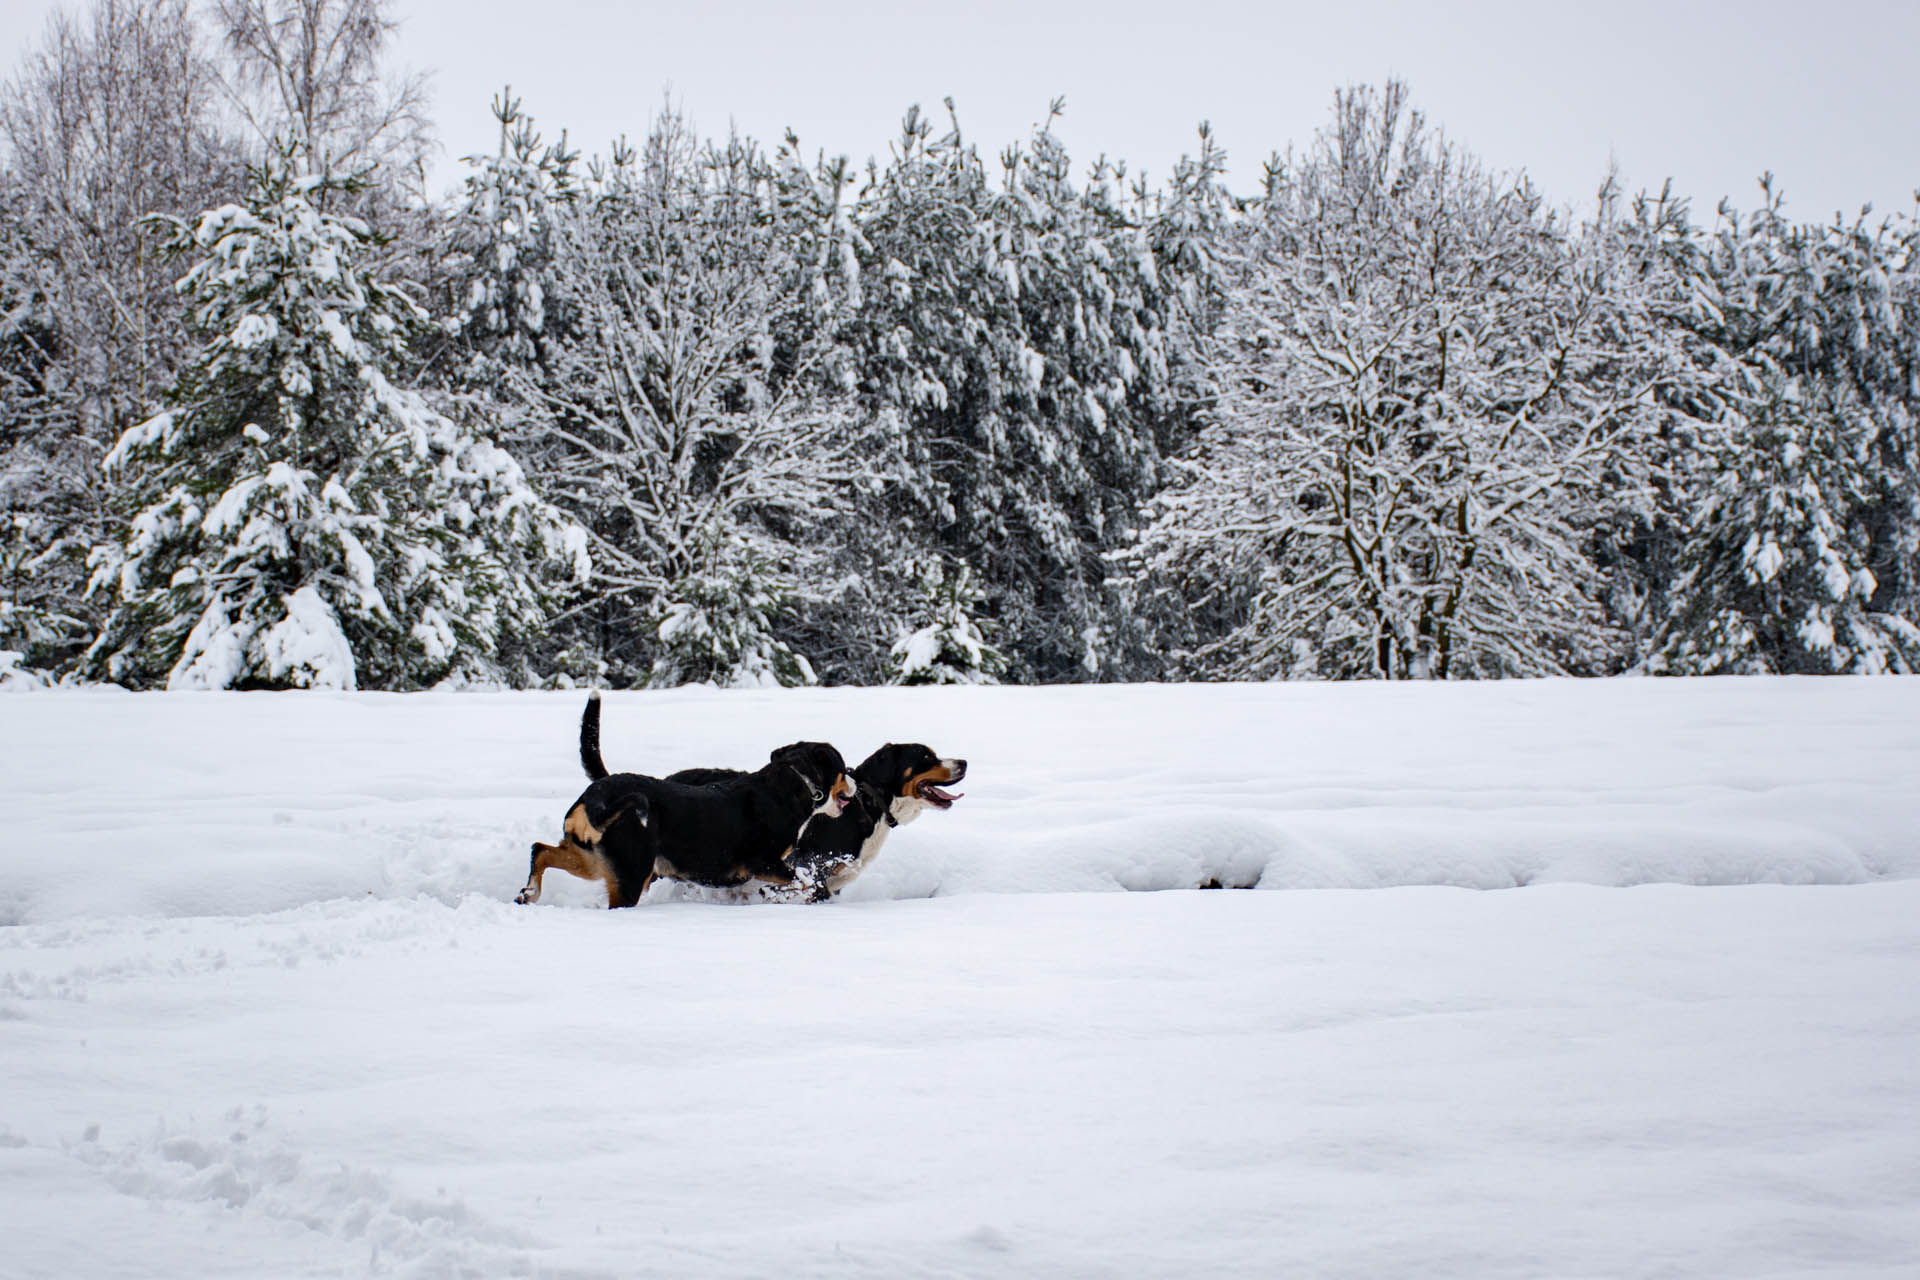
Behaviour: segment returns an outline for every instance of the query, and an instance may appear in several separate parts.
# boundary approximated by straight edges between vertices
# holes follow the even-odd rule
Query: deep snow
[[[589,888],[553,875],[547,906],[512,907],[530,839],[548,836],[580,784],[572,746],[580,695],[153,695],[55,692],[0,696],[0,858],[9,886],[0,938],[0,1275],[1153,1276],[1912,1276],[1920,1263],[1920,680],[610,694],[605,753],[616,769],[753,763],[790,738],[829,737],[855,758],[890,737],[970,759],[967,798],[902,830],[842,903],[728,905],[668,887],[631,912],[592,911]],[[1191,886],[1207,879],[1316,893],[1087,892]]]
[[[1476,685],[1248,685],[609,693],[603,740],[609,767],[659,773],[698,763],[756,767],[776,745],[825,737],[855,761],[886,740],[916,740],[972,762],[965,800],[900,832],[849,898],[1194,887],[1208,880],[1269,888],[1380,887],[1426,883],[1488,889],[1557,881],[1603,884],[1851,883],[1920,873],[1920,679],[1512,682]],[[9,842],[0,923],[32,923],[109,914],[249,914],[343,896],[509,899],[525,877],[527,844],[550,837],[582,783],[575,744],[583,694],[130,694],[27,692],[0,699],[0,808]]]

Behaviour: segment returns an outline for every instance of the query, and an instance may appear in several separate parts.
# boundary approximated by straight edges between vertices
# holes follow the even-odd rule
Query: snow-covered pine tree
[[[1169,375],[1182,410],[1210,404],[1214,394],[1204,350],[1219,325],[1224,308],[1228,278],[1225,261],[1232,256],[1234,242],[1246,229],[1242,203],[1223,184],[1228,158],[1207,123],[1198,128],[1198,154],[1185,156],[1176,164],[1165,191],[1149,191],[1143,182],[1135,186],[1135,204],[1149,212],[1146,222],[1152,241],[1155,261],[1164,264],[1157,274],[1170,283],[1167,316]],[[1185,412],[1170,423],[1180,434],[1172,438],[1175,445],[1185,444],[1199,424]]]
[[[587,569],[584,537],[531,492],[511,456],[429,409],[417,394],[392,385],[385,372],[425,316],[410,300],[359,265],[370,235],[362,222],[315,207],[334,179],[295,174],[284,159],[255,173],[248,206],[227,205],[172,228],[177,251],[203,255],[182,280],[207,343],[174,392],[174,409],[126,432],[107,461],[128,484],[130,522],[124,543],[97,549],[94,585],[111,599],[113,613],[88,655],[89,674],[139,687],[204,688],[261,687],[416,688],[448,679],[525,680],[519,657],[528,633],[542,624],[549,582]]]
[[[922,598],[928,604],[922,625],[900,636],[891,648],[887,683],[895,685],[970,685],[998,683],[1006,668],[1006,659],[986,638],[993,625],[977,617],[978,595],[970,569],[964,563],[931,561],[922,564],[923,586]]]
[[[580,197],[556,215],[562,249],[555,257],[575,323],[552,343],[548,382],[519,370],[512,382],[536,429],[560,443],[548,475],[550,491],[591,529],[595,552],[594,602],[576,615],[614,679],[654,683],[811,683],[812,665],[782,637],[795,605],[812,584],[836,576],[823,531],[849,475],[850,414],[833,377],[832,317],[844,295],[835,214],[790,190],[787,167],[774,164],[749,140],[703,145],[678,115],[663,111],[641,152],[619,148],[610,165],[597,166]]]
[[[1688,406],[1701,424],[1702,459],[1686,539],[1648,669],[1679,674],[1730,672],[1865,673],[1920,670],[1920,615],[1915,608],[1915,553],[1920,550],[1920,382],[1916,382],[1913,233],[1865,221],[1824,227],[1792,223],[1783,216],[1769,177],[1762,207],[1744,221],[1723,204],[1720,224],[1696,259],[1685,339],[1701,376]]]
[[[1863,271],[1861,294],[1871,296],[1883,280],[1892,323],[1877,322],[1872,361],[1860,363],[1871,370],[1876,415],[1885,425],[1876,435],[1874,448],[1878,462],[1875,498],[1862,514],[1869,541],[1869,569],[1876,577],[1876,588],[1868,602],[1871,609],[1920,625],[1920,199],[1917,195],[1915,205],[1875,241],[1883,249]],[[1856,251],[1862,242],[1857,234],[1852,238]]]
[[[871,175],[860,214],[867,302],[852,332],[882,435],[909,479],[888,493],[893,524],[917,530],[929,551],[956,556],[976,569],[987,614],[999,619],[1020,678],[1037,680],[1122,674],[1127,665],[1113,634],[1116,609],[1103,553],[1130,524],[1138,497],[1157,481],[1167,399],[1166,316],[1171,296],[1145,217],[1109,196],[1117,175],[1101,165],[1088,192],[1073,187],[1066,151],[1048,127],[1005,155],[997,184],[955,125],[940,138],[917,109],[909,113],[892,161]]]
[[[1214,357],[1218,401],[1139,547],[1136,560],[1182,599],[1227,621],[1227,634],[1187,656],[1193,674],[1228,678],[1313,677],[1445,678],[1593,671],[1610,661],[1619,641],[1598,601],[1602,585],[1587,553],[1604,479],[1617,471],[1621,442],[1644,429],[1645,392],[1653,375],[1635,361],[1608,257],[1549,212],[1528,185],[1496,182],[1461,150],[1429,135],[1398,84],[1338,94],[1334,120],[1305,155],[1271,164],[1259,221],[1240,252]]]
[[[732,546],[693,557],[693,566],[676,584],[654,633],[657,645],[647,684],[661,689],[699,682],[739,688],[801,686],[818,682],[812,663],[775,632],[794,605],[795,586],[780,567],[762,559],[762,548],[752,540],[740,539]]]
[[[446,323],[455,343],[454,365],[444,376],[456,388],[500,402],[510,367],[543,381],[550,335],[564,332],[566,306],[559,289],[553,206],[567,204],[575,194],[574,156],[563,143],[546,146],[510,89],[495,98],[491,108],[500,125],[500,144],[495,155],[469,158],[463,197],[447,228],[444,280],[449,292]]]
[[[780,634],[796,653],[804,653],[823,683],[871,685],[885,682],[891,644],[919,581],[913,567],[928,546],[886,496],[908,482],[905,462],[895,449],[888,419],[859,403],[860,350],[846,335],[876,284],[862,273],[862,236],[854,194],[859,176],[846,157],[804,156],[798,138],[790,131],[774,155],[776,196],[796,263],[804,263],[811,304],[789,309],[784,348],[810,352],[812,397],[831,407],[847,433],[823,517],[796,529],[804,545],[804,571],[795,579],[790,609],[781,616]]]
[[[431,248],[423,256],[425,289],[439,320],[429,340],[417,348],[424,357],[419,381],[433,403],[458,421],[489,422],[491,435],[522,464],[535,490],[545,494],[566,446],[546,428],[547,416],[536,392],[553,389],[552,345],[572,331],[574,309],[564,294],[565,267],[555,260],[565,242],[556,225],[555,208],[564,209],[577,193],[574,155],[562,141],[547,146],[510,88],[495,97],[491,107],[501,130],[494,154],[468,157],[463,196],[434,228]],[[548,678],[597,678],[601,673],[591,655],[582,655],[567,627],[546,632],[535,657]],[[586,595],[581,583],[562,606],[577,606]]]
[[[1606,501],[1599,503],[1591,551],[1604,584],[1603,601],[1624,644],[1615,667],[1632,670],[1646,663],[1651,638],[1667,610],[1667,594],[1676,577],[1707,427],[1693,413],[1715,374],[1689,356],[1685,335],[1702,239],[1691,223],[1689,204],[1666,186],[1657,194],[1642,192],[1623,209],[1617,186],[1611,178],[1602,190],[1597,217],[1581,233],[1587,243],[1610,260],[1615,324],[1639,363],[1654,379],[1645,429],[1622,438],[1602,480]]]
[[[537,491],[544,491],[567,446],[546,428],[548,415],[539,394],[555,388],[552,346],[572,331],[575,309],[565,297],[565,269],[556,259],[566,241],[556,227],[556,209],[564,209],[576,196],[575,156],[564,143],[545,145],[510,89],[493,99],[493,112],[500,125],[500,144],[493,155],[469,157],[463,197],[439,229],[439,241],[430,257],[428,295],[435,300],[439,321],[422,374],[436,402],[457,420],[490,422],[492,435],[520,461]],[[596,675],[592,662],[575,662],[562,634],[549,635],[543,662],[551,674]]]
[[[1164,190],[1149,191],[1140,182],[1133,198],[1146,216],[1160,279],[1167,284],[1165,355],[1169,406],[1159,432],[1163,458],[1172,459],[1192,448],[1205,415],[1218,400],[1217,371],[1210,356],[1225,311],[1231,264],[1250,231],[1242,201],[1227,191],[1223,182],[1227,158],[1207,124],[1200,125],[1198,154],[1181,158]],[[1174,656],[1191,648],[1203,637],[1217,636],[1229,628],[1234,603],[1216,599],[1211,610],[1200,599],[1183,599],[1136,572],[1130,541],[1142,521],[1137,517],[1108,557],[1115,570],[1108,582],[1117,599],[1115,630],[1129,632],[1129,644],[1144,656],[1131,673],[1141,678],[1163,679],[1178,672]],[[1160,470],[1162,485],[1174,477],[1172,467],[1164,460]],[[1158,489],[1135,496],[1143,508]]]

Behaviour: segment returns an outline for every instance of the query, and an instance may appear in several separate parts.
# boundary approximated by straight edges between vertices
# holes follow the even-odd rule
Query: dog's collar
[[[795,766],[789,766],[806,787],[809,793],[812,803],[817,806],[824,800],[824,793],[803,773]]]
[[[894,816],[891,805],[891,799],[883,809],[883,814],[888,828],[896,828],[899,824],[898,819]]]

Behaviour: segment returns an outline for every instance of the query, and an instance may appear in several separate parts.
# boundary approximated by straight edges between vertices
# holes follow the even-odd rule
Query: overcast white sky
[[[1402,76],[1429,117],[1499,170],[1524,167],[1555,201],[1584,203],[1614,158],[1630,187],[1655,186],[1667,176],[1705,207],[1727,193],[1751,207],[1763,169],[1777,173],[1794,216],[1824,219],[1870,199],[1881,212],[1909,208],[1920,179],[1920,113],[1912,99],[1920,10],[1915,0],[1825,0],[1821,3],[1614,0],[1609,5],[1527,2],[1114,0],[1098,5],[1045,0],[985,0],[951,7],[858,0],[701,0],[673,5],[563,0],[397,0],[400,63],[434,72],[436,115],[446,152],[435,181],[456,182],[459,156],[495,147],[489,99],[508,82],[550,136],[565,126],[574,145],[600,151],[619,132],[638,135],[667,93],[710,135],[730,125],[770,143],[792,126],[810,152],[883,155],[907,105],[955,97],[964,129],[993,151],[1027,132],[1057,94],[1069,103],[1060,131],[1080,165],[1104,151],[1160,178],[1193,143],[1195,124],[1209,119],[1233,158],[1233,186],[1251,190],[1269,151],[1307,140],[1325,118],[1336,85]],[[0,0],[0,45],[17,57],[38,34],[49,6],[41,0]]]

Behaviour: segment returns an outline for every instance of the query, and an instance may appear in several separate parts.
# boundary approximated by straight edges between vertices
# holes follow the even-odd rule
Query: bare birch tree
[[[238,193],[244,181],[238,150],[220,124],[218,81],[186,0],[100,0],[81,16],[55,13],[43,38],[0,90],[1,205],[0,254],[5,254],[0,342],[12,367],[0,405],[0,524],[5,526],[6,618],[0,621],[0,647],[26,653],[31,663],[56,665],[82,647],[93,611],[82,601],[87,550],[106,534],[111,519],[99,461],[119,434],[154,411],[190,353],[185,306],[172,288],[180,269],[139,226],[148,214],[184,216]]]
[[[40,250],[51,258],[58,282],[58,323],[67,349],[86,364],[73,370],[72,382],[88,396],[78,415],[103,439],[145,415],[173,379],[182,351],[181,306],[171,289],[178,272],[137,224],[148,214],[186,215],[241,190],[245,178],[236,152],[218,124],[218,77],[202,49],[188,0],[100,0],[82,19],[58,12],[49,22],[46,37],[0,93],[0,136],[6,143],[8,167],[32,206],[28,212]]]
[[[234,100],[262,144],[280,140],[292,149],[295,163],[309,173],[342,177],[378,169],[390,178],[419,185],[433,140],[428,110],[427,78],[421,74],[388,75],[382,64],[397,23],[389,0],[215,0],[213,8],[233,63]]]

